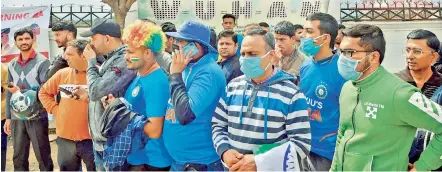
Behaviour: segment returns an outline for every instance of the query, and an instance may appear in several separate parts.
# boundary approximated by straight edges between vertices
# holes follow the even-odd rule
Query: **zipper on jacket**
[[[252,91],[248,105],[247,112],[251,112],[254,106],[254,104],[257,94],[259,88],[257,87],[259,86],[254,86],[254,87]]]
[[[354,121],[356,109],[359,103],[359,97],[361,90],[362,89],[358,88],[357,93],[357,102],[353,110],[352,117],[352,127],[354,131],[354,132],[350,138],[348,139],[347,140],[344,145],[343,153],[342,158],[342,171],[344,171],[344,163],[345,159],[344,158],[345,152],[347,145],[347,144],[352,137],[354,137],[355,133],[356,133],[355,124],[354,125],[355,121]]]

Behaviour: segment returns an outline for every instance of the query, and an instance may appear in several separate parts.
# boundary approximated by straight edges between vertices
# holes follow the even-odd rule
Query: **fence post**
[[[90,7],[90,12],[91,10],[90,19],[90,26],[92,26],[93,22],[93,14],[92,13],[93,9],[91,4]]]

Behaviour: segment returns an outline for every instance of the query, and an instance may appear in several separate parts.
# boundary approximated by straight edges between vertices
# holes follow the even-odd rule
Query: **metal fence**
[[[433,2],[419,1],[413,2],[410,0],[404,2],[398,1],[389,2],[380,0],[375,1],[371,1],[369,2],[365,1],[361,3],[348,2],[344,2],[340,4],[341,9],[340,11],[341,21],[402,21],[425,20],[442,20],[442,2]]]
[[[62,21],[69,21],[73,23],[78,27],[91,27],[93,22],[94,21],[99,18],[113,18],[113,14],[111,9],[107,6],[102,6],[82,5],[78,5],[71,4],[71,5],[51,6],[50,28],[52,25]]]

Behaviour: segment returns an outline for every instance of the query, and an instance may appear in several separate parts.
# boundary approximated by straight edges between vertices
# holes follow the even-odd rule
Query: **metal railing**
[[[413,2],[410,0],[404,2],[398,1],[389,2],[381,0],[366,2],[359,3],[349,2],[344,2],[340,4],[341,8],[340,13],[341,21],[402,21],[425,20],[442,20],[442,2],[433,2],[421,1]]]
[[[108,7],[103,5],[102,6],[82,5],[77,5],[69,4],[71,5],[52,6],[51,4],[51,9],[50,26],[48,27],[52,27],[52,25],[62,21],[69,21],[73,23],[78,27],[91,27],[94,21],[98,18],[113,18],[112,10]]]

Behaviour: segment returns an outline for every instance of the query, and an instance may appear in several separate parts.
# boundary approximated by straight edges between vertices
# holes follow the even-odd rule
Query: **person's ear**
[[[429,56],[431,56],[431,60],[432,64],[436,62],[439,57],[439,54],[436,52],[431,52],[433,53]]]
[[[169,37],[168,40],[169,43],[173,43],[173,37]]]
[[[151,54],[152,53],[153,53],[149,48],[145,48],[143,51],[143,58],[147,59]]]
[[[374,64],[379,63],[379,64],[381,63],[380,58],[381,60],[380,53],[378,51],[374,51],[374,53],[373,51],[371,56],[373,57],[370,59],[369,60],[370,64]]]
[[[294,45],[295,42],[297,42],[296,39],[296,34],[294,35],[290,38]]]
[[[111,37],[109,35],[105,35],[105,42],[104,40],[105,44],[109,44],[111,40]]]
[[[74,37],[73,33],[69,32],[68,35],[67,40],[68,38],[68,41],[74,40],[75,36]]]
[[[270,62],[272,65],[276,65],[279,64],[279,60],[281,60],[277,57],[276,52],[275,50],[271,50],[269,53],[270,58]]]
[[[83,54],[83,52],[80,56],[80,59],[86,61],[88,60],[86,58]]]
[[[325,34],[322,38],[324,42],[323,41],[324,44],[328,42],[329,43],[331,43],[331,35],[329,34]]]

